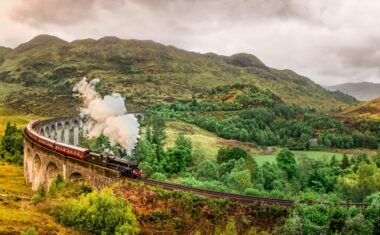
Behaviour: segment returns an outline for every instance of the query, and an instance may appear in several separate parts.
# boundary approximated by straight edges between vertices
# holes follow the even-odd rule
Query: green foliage
[[[350,166],[350,162],[348,156],[345,154],[344,154],[342,159],[341,162],[341,167],[342,169],[346,169]]]
[[[78,199],[73,201],[62,207],[55,208],[51,213],[58,221],[68,226],[84,231],[96,234],[139,234],[139,228],[135,215],[133,214],[131,206],[120,198],[116,198],[111,189],[104,189],[99,192],[93,192],[82,196]]]
[[[176,147],[169,148],[166,153],[165,161],[164,166],[166,172],[173,174],[178,173],[184,170],[187,165],[188,162],[191,157],[188,150],[183,147],[174,146]]]
[[[218,172],[217,165],[214,161],[210,160],[206,160],[204,161],[198,165],[196,172],[196,178],[203,181],[208,181],[217,180],[218,176]]]
[[[163,164],[165,171],[169,173],[174,174],[184,171],[186,167],[190,166],[193,162],[192,157],[192,143],[190,139],[186,137],[182,134],[179,134],[174,147],[170,148],[166,151],[164,160],[162,164]]]
[[[244,149],[237,147],[231,148],[227,147],[223,147],[219,149],[217,156],[217,162],[220,164],[224,162],[228,162],[229,160],[233,159],[237,160],[241,158],[245,158],[249,155],[247,153]]]
[[[33,195],[31,199],[31,201],[33,204],[37,204],[44,200],[46,196],[46,190],[44,186],[42,185],[40,185],[37,190],[37,194]]]
[[[221,182],[216,180],[214,181],[200,181],[193,177],[189,177],[185,178],[181,178],[180,183],[186,185],[199,188],[211,190],[226,192],[229,191],[227,187]]]
[[[244,191],[244,189],[248,188],[252,186],[251,180],[251,176],[249,171],[248,170],[245,170],[241,171],[232,171],[228,177],[227,180],[227,184],[229,187],[230,188],[239,192]]]
[[[221,231],[218,230],[214,232],[217,234],[224,235],[235,235],[239,234],[237,228],[236,229],[236,224],[235,220],[231,219],[230,219],[223,230]]]
[[[161,173],[157,172],[153,174],[150,176],[150,179],[161,181],[165,182],[166,180],[167,182],[167,178],[166,175],[165,175]]]
[[[291,215],[280,228],[282,234],[353,234],[376,234],[376,230],[374,230],[374,221],[364,215],[366,212],[356,208],[329,207],[323,205],[305,206],[297,206]]]
[[[154,116],[151,118],[152,132],[152,138],[151,136],[152,142],[150,142],[156,146],[156,156],[158,161],[162,160],[163,158],[163,150],[164,142],[166,138],[165,127],[165,123],[163,119],[158,116]]]
[[[246,142],[254,142],[260,145],[265,146],[281,145],[294,149],[303,150],[318,147],[310,145],[310,141],[313,137],[318,139],[319,146],[347,149],[356,147],[365,148],[377,149],[380,142],[380,136],[377,134],[380,128],[378,123],[371,124],[371,128],[351,127],[345,127],[341,121],[322,114],[311,108],[304,108],[294,105],[281,104],[267,105],[252,108],[242,109],[238,104],[234,112],[229,112],[224,107],[226,103],[219,104],[215,104],[211,107],[204,110],[200,108],[205,106],[198,102],[198,108],[194,107],[190,103],[180,104],[175,103],[170,105],[157,105],[148,108],[148,112],[159,115],[163,118],[171,120],[179,119],[197,125],[226,139],[234,139]],[[223,110],[223,119],[206,112],[210,111],[216,111]]]
[[[0,146],[0,157],[8,162],[19,165],[23,165],[23,135],[22,130],[17,128],[16,125],[12,125],[8,122],[5,130],[4,135],[1,139]]]
[[[190,139],[191,138],[184,137],[186,136],[182,133],[181,132],[178,136],[177,141],[176,139],[175,145],[176,147],[181,148],[187,151],[188,152],[187,157],[186,159],[185,157],[185,162],[186,166],[190,166],[192,163],[192,149],[193,151],[192,143]]]
[[[287,173],[289,179],[293,178],[295,174],[297,169],[296,168],[297,166],[295,158],[293,153],[287,149],[284,149],[280,151],[280,152],[277,156],[276,160],[279,167]]]
[[[32,227],[28,229],[27,230],[21,233],[21,235],[37,235],[39,234],[35,227]]]
[[[152,163],[155,161],[155,151],[154,147],[151,143],[151,142],[146,139],[141,139],[137,144],[134,150],[133,158],[140,162],[146,161]]]
[[[380,169],[375,166],[377,165],[372,164],[368,164],[364,162],[360,162],[358,166],[357,172],[353,172],[339,178],[339,184],[338,182],[339,191],[346,197],[351,200],[360,202],[366,197],[373,193],[380,191]]]

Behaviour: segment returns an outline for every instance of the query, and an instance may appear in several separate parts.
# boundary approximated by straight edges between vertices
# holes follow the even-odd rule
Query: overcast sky
[[[69,41],[82,38],[99,38],[105,36],[117,36],[121,38],[148,39],[188,50],[200,52],[213,52],[226,55],[242,52],[252,53],[257,56],[268,66],[281,69],[289,68],[323,85],[351,82],[367,81],[380,82],[380,1],[376,0],[0,0],[0,45],[14,47],[39,34],[52,34]]]

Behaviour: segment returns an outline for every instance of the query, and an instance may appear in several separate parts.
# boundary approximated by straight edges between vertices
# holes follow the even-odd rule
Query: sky
[[[51,34],[68,41],[87,38],[97,39],[106,36],[115,36],[126,39],[134,39],[151,40],[184,49],[203,53],[210,52],[227,55],[243,52],[254,54],[268,66],[280,69],[290,69],[323,85],[330,85],[348,82],[380,82],[380,1],[375,0],[229,0],[0,0],[0,45],[13,48],[39,34]]]

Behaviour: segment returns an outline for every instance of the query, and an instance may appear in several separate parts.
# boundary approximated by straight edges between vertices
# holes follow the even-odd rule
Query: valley
[[[88,39],[69,42],[50,35],[40,35],[14,49],[0,49],[0,133],[4,133],[1,139],[0,154],[1,161],[0,172],[4,176],[0,186],[3,193],[0,217],[0,233],[8,230],[17,233],[36,227],[39,234],[79,234],[83,231],[98,234],[103,231],[92,218],[108,218],[109,214],[102,214],[103,199],[114,213],[120,213],[118,224],[102,226],[110,233],[130,234],[160,232],[188,233],[199,234],[203,232],[234,234],[292,234],[293,230],[306,229],[311,233],[321,232],[329,234],[333,225],[337,234],[377,231],[380,218],[375,212],[378,207],[380,164],[379,158],[380,128],[378,100],[363,102],[341,92],[328,91],[311,80],[292,71],[270,68],[254,55],[241,53],[230,56],[195,53],[151,41],[125,40],[114,37],[106,37],[98,40]],[[244,205],[205,198],[182,192],[170,192],[133,182],[120,183],[102,191],[95,190],[84,184],[75,184],[58,176],[49,190],[32,192],[22,179],[22,129],[31,120],[78,115],[82,100],[72,92],[73,87],[84,76],[101,79],[96,89],[100,95],[99,100],[112,93],[119,93],[130,112],[143,112],[146,116],[140,123],[140,139],[131,155],[104,135],[90,139],[82,138],[82,146],[97,152],[109,152],[138,162],[146,177],[154,180],[171,182],[211,190],[254,196],[295,200],[296,204],[292,209],[274,205],[267,206],[260,204]],[[344,202],[367,203],[368,208],[341,208],[337,205]],[[8,214],[16,215],[12,221],[5,219]],[[315,202],[312,206],[300,202]],[[337,216],[348,222],[338,222]],[[16,223],[14,227],[6,227],[10,223]],[[46,221],[42,225],[35,220]]]

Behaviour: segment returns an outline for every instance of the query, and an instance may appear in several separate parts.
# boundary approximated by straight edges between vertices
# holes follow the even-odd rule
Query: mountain
[[[369,101],[361,103],[348,109],[343,112],[343,115],[347,117],[354,117],[361,120],[365,119],[369,119],[380,120],[380,96],[379,98]]]
[[[380,97],[380,83],[362,82],[360,83],[347,83],[331,86],[325,87],[328,89],[332,91],[334,91],[338,90],[342,92],[350,95],[357,98],[358,99],[363,101],[367,101]]]
[[[305,106],[310,106],[327,111],[331,109],[342,108],[357,103],[356,99],[340,92],[332,92],[323,88],[309,79],[290,70],[278,70],[267,66],[254,55],[243,53],[227,56],[218,55],[213,53],[202,54],[183,50],[151,41],[133,40],[125,40],[114,37],[105,37],[98,40],[90,39],[76,40],[71,43],[50,35],[40,35],[27,42],[22,44],[14,49],[6,49],[3,54],[0,50],[3,61],[0,65],[0,81],[21,84],[25,87],[24,91],[8,97],[8,103],[16,108],[21,105],[30,112],[39,112],[48,110],[55,115],[62,115],[56,109],[60,99],[70,115],[75,112],[79,102],[72,96],[71,87],[84,76],[91,78],[97,77],[101,79],[99,90],[103,95],[112,92],[118,92],[125,96],[130,110],[141,111],[147,105],[162,102],[185,101],[190,100],[193,94],[200,99],[211,89],[221,86],[234,85],[253,85],[272,92],[274,96],[278,96],[283,102]]]

